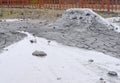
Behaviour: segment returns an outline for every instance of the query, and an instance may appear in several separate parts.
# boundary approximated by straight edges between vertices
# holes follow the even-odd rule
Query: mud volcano
[[[103,53],[117,57],[120,57],[120,34],[114,30],[118,29],[114,26],[110,24],[105,19],[94,12],[92,10],[88,9],[68,9],[63,16],[54,23],[54,33],[57,32],[62,33],[58,35],[57,34],[57,39],[56,37],[52,38],[56,40],[59,42],[61,42],[67,45],[73,46],[86,49],[100,51],[98,52],[103,52]]]

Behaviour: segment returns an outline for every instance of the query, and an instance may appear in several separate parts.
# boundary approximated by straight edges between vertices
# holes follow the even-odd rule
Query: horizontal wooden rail
[[[60,9],[75,8],[90,8],[95,10],[110,11],[120,11],[120,0],[0,0],[0,7],[23,7],[21,8],[27,7],[42,8],[53,8]]]

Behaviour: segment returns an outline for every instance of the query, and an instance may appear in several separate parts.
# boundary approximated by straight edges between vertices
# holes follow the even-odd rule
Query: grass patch
[[[28,8],[0,8],[0,18],[24,18],[39,19],[56,19],[62,15],[65,11],[66,10],[52,9],[48,9],[42,8],[42,9]],[[113,13],[115,12],[110,13],[101,11],[94,11],[96,12],[102,16],[104,17],[108,17],[119,16],[120,14],[118,13]]]

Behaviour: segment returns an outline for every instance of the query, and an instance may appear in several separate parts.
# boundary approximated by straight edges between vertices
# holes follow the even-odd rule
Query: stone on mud
[[[88,62],[95,62],[93,61],[95,60],[92,59],[88,60]]]
[[[38,42],[34,39],[30,40],[30,43],[36,43]]]
[[[109,71],[108,74],[110,76],[118,76],[117,72],[113,71]]]
[[[43,57],[48,55],[43,51],[39,51],[37,50],[32,53],[33,56],[36,56]]]

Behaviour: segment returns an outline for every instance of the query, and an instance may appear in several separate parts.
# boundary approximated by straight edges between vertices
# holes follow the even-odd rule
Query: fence
[[[75,8],[90,8],[95,10],[110,11],[120,11],[120,0],[0,0],[0,7],[24,7],[22,8],[27,7],[42,8],[55,8],[60,9]]]

